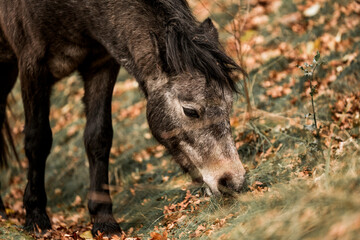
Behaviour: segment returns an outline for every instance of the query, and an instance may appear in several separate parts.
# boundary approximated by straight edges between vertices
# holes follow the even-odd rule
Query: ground
[[[124,232],[123,238],[134,239],[187,239],[191,238],[212,239],[356,239],[360,234],[360,139],[360,54],[360,3],[356,1],[324,0],[259,0],[239,1],[221,0],[190,0],[190,4],[199,21],[210,16],[220,30],[220,38],[226,50],[237,62],[241,63],[249,74],[247,82],[250,104],[246,101],[243,79],[239,82],[242,92],[236,99],[231,117],[234,138],[241,159],[247,171],[247,185],[242,193],[216,198],[206,196],[201,187],[192,183],[189,176],[183,174],[166,150],[155,141],[151,135],[145,117],[145,100],[138,88],[135,80],[124,71],[120,72],[113,96],[113,123],[115,131],[110,160],[110,185],[114,214]],[[46,239],[90,239],[90,219],[87,212],[88,168],[82,138],[85,121],[81,99],[83,95],[82,83],[76,73],[56,84],[54,88],[50,118],[54,137],[52,152],[48,159],[46,173],[46,188],[48,195],[48,210],[54,230],[38,238]],[[22,130],[24,122],[18,82],[9,100],[12,113],[10,120],[20,158],[20,164],[13,162],[9,169],[0,171],[1,192],[9,217],[8,221],[0,220],[0,239],[31,239],[37,237],[22,231],[21,227],[24,222],[24,210],[22,206],[22,196],[26,182],[27,163],[24,155]],[[311,64],[318,50],[321,64],[316,70],[310,90],[308,79],[298,65]],[[318,129],[314,128],[311,92],[313,96]]]

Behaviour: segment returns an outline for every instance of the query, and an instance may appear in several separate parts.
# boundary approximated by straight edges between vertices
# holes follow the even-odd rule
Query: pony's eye
[[[200,118],[200,116],[196,110],[195,109],[187,108],[183,107],[183,110],[186,116],[193,118]]]

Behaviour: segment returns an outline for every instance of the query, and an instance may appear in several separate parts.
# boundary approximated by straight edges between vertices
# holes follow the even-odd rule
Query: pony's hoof
[[[97,236],[100,234],[105,237],[110,237],[115,235],[120,236],[121,236],[122,232],[120,227],[119,225],[112,216],[103,216],[101,217],[97,217],[93,225],[92,232],[91,230],[93,237]]]
[[[24,227],[25,230],[31,232],[39,233],[43,234],[47,232],[47,230],[49,230],[51,229],[51,225],[50,220],[45,211],[35,210],[28,213],[26,215],[26,221]]]
[[[7,216],[5,211],[1,210],[0,211],[0,219],[5,219],[3,220],[7,219]]]
[[[7,215],[6,212],[5,207],[1,198],[1,195],[0,197],[0,219],[7,219]]]

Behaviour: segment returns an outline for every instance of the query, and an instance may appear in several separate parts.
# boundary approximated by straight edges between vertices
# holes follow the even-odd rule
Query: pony
[[[52,227],[46,211],[47,198],[44,186],[45,163],[52,145],[52,134],[49,122],[50,97],[53,84],[77,70],[84,81],[85,92],[83,99],[87,121],[84,133],[84,143],[89,162],[90,184],[88,207],[93,224],[92,233],[118,234],[122,231],[112,215],[112,204],[108,187],[108,163],[113,134],[111,119],[111,109],[112,93],[120,67],[124,68],[135,77],[147,101],[147,118],[152,135],[166,147],[177,163],[197,181],[205,183],[208,194],[221,195],[223,187],[239,192],[244,184],[245,172],[232,137],[229,116],[232,107],[234,93],[239,92],[231,73],[238,71],[247,73],[226,54],[220,44],[218,32],[210,19],[198,23],[185,0],[1,0],[0,5],[0,124],[4,129],[0,139],[0,165],[6,165],[6,142],[12,146],[11,136],[6,119],[6,99],[19,76],[25,115],[25,153],[29,163],[26,189],[24,193],[24,206],[26,210],[25,229],[46,231]],[[0,212],[5,217],[4,206],[0,198]]]

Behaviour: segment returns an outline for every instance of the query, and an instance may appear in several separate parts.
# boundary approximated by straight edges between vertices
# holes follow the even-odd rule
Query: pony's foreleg
[[[113,133],[111,115],[111,102],[113,89],[120,66],[112,59],[105,61],[100,61],[96,58],[92,61],[90,61],[81,66],[80,71],[84,79],[85,91],[84,101],[87,120],[84,136],[84,140],[90,168],[90,189],[88,206],[93,224],[92,235],[97,235],[98,231],[107,235],[120,234],[121,230],[112,215],[112,202],[109,194],[108,177],[109,154],[112,143]]]
[[[24,204],[26,211],[26,216],[25,229],[32,231],[45,231],[51,228],[51,224],[46,212],[47,199],[44,184],[45,165],[47,157],[50,152],[52,141],[52,133],[50,128],[49,119],[50,95],[51,87],[53,80],[51,75],[42,61],[33,57],[26,56],[20,60],[20,76],[23,102],[25,114],[25,153],[29,162],[28,175],[27,177],[28,181],[24,195]]]
[[[0,196],[0,218],[6,219],[7,218],[5,208],[2,200]]]
[[[5,131],[3,131],[3,127],[6,127],[4,123],[6,118],[6,105],[7,97],[14,85],[16,81],[18,70],[16,60],[8,62],[1,62],[0,58],[0,79],[1,84],[0,93],[0,167],[6,164],[6,157],[7,151]],[[6,214],[4,205],[0,195],[0,216],[6,219]],[[8,135],[8,141],[11,141],[11,137]]]

